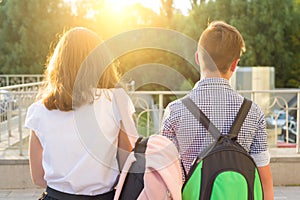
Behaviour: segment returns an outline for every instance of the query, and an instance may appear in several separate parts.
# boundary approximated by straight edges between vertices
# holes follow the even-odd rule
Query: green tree
[[[284,1],[278,0],[216,0],[204,3],[200,3],[199,6],[194,7],[189,17],[191,24],[188,29],[188,35],[197,40],[201,33],[206,27],[208,22],[215,20],[222,20],[237,27],[242,34],[245,40],[247,51],[242,57],[239,66],[274,66],[276,75],[276,87],[299,87],[299,81],[300,73],[299,66],[299,9],[296,9],[297,2],[293,0],[288,0]]]
[[[295,21],[295,16],[293,4],[293,0],[288,0],[284,1],[278,0],[253,0],[248,3],[247,16],[250,19],[240,27],[244,34],[244,38],[246,43],[247,51],[241,63],[250,66],[275,66],[276,82],[276,87],[292,87],[287,83],[291,74],[291,67],[293,60],[294,53],[291,48],[292,42],[292,35],[295,34],[293,29],[294,25],[299,24],[299,22]]]
[[[57,33],[62,32],[63,28],[67,26],[71,20],[70,16],[71,16],[70,8],[65,6],[65,4],[60,0],[55,0],[51,1],[45,0],[30,0],[24,1],[14,0],[10,0],[5,2],[0,8],[2,23],[0,26],[0,38],[1,44],[0,53],[0,59],[1,73],[9,74],[32,73],[42,73],[46,58],[50,50],[50,45]]]
[[[172,19],[174,9],[173,4],[173,0],[161,0],[161,4],[160,15],[163,16],[163,15],[167,17],[169,21],[170,19],[171,21],[171,17]]]
[[[290,49],[293,53],[293,61],[291,65],[291,68],[289,77],[286,84],[289,87],[295,87],[299,88],[300,86],[300,25],[299,21],[300,17],[300,0],[296,0],[294,5],[295,7],[294,12],[295,12],[293,25],[293,29],[291,29],[295,32],[291,35],[291,44]]]
[[[299,68],[300,62],[300,0],[216,0],[212,1],[198,0],[190,0],[192,9],[187,17],[183,15],[173,7],[173,0],[161,0],[161,8],[160,13],[156,13],[152,10],[139,4],[127,7],[119,13],[114,12],[107,7],[108,0],[78,0],[75,4],[75,11],[63,0],[29,0],[25,1],[13,0],[3,0],[0,4],[0,51],[0,73],[41,73],[48,54],[51,50],[51,43],[55,44],[56,35],[65,29],[75,26],[85,26],[95,31],[105,39],[129,30],[144,27],[162,27],[178,31],[187,35],[197,41],[202,32],[206,28],[208,23],[214,20],[222,20],[237,27],[245,38],[247,53],[241,57],[240,66],[274,66],[276,73],[276,87],[298,87],[300,83],[300,72]],[[193,70],[184,70],[189,68],[189,64],[181,58],[170,53],[153,50],[146,50],[131,53],[121,58],[124,73],[134,66],[149,62],[162,63],[172,67],[194,82],[199,79],[199,74]],[[161,42],[168,42],[167,39]]]

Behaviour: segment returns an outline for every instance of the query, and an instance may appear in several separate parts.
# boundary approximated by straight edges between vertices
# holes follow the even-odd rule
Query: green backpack
[[[259,173],[256,165],[253,159],[237,141],[237,137],[244,120],[246,117],[251,106],[252,102],[245,98],[236,118],[230,130],[229,134],[221,134],[219,130],[215,127],[205,115],[191,99],[187,97],[181,99],[183,103],[202,125],[210,132],[216,141],[198,155],[190,169],[189,174],[185,176],[187,177],[182,189],[182,200],[194,200],[198,199],[203,200],[263,200],[263,192]]]

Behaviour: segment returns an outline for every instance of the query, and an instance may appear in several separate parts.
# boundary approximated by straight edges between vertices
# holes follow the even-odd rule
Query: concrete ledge
[[[29,160],[27,159],[6,159],[4,160],[0,160],[0,166],[3,165],[29,165]]]
[[[273,181],[275,186],[299,186],[300,184],[300,157],[275,157],[271,158],[271,164],[270,164],[273,177]]]
[[[270,149],[271,159],[271,170],[273,176],[274,186],[300,186],[300,154],[296,153],[294,148],[290,149],[286,148],[281,149],[279,148]],[[32,183],[31,179],[28,158],[24,158],[22,159],[0,159],[0,172],[1,176],[0,183],[0,189],[10,189],[33,188],[38,188]]]
[[[1,178],[0,181],[0,188],[3,189],[11,189],[32,188],[36,188],[36,186],[32,183],[31,178],[28,160],[27,161],[21,160],[22,161],[12,160],[1,160],[0,169]]]

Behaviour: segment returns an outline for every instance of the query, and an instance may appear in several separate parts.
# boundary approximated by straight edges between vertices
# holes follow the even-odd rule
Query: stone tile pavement
[[[10,189],[8,190],[4,189],[0,189],[0,200],[37,200],[39,196],[40,196],[43,190],[41,189]]]
[[[299,200],[300,198],[300,186],[290,186],[288,187],[274,187],[274,199],[277,200]]]
[[[37,200],[41,193],[42,193],[43,189],[9,189],[11,190],[0,189],[0,200]],[[296,200],[300,199],[300,186],[291,186],[287,187],[275,187],[274,190],[275,197],[274,200]]]

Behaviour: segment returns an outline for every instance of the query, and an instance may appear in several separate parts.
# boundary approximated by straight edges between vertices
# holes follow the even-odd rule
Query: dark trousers
[[[113,200],[115,191],[114,190],[103,194],[92,196],[82,195],[78,195],[61,192],[56,190],[49,187],[47,187],[46,190],[46,192],[44,192],[42,198],[41,196],[40,200]]]

